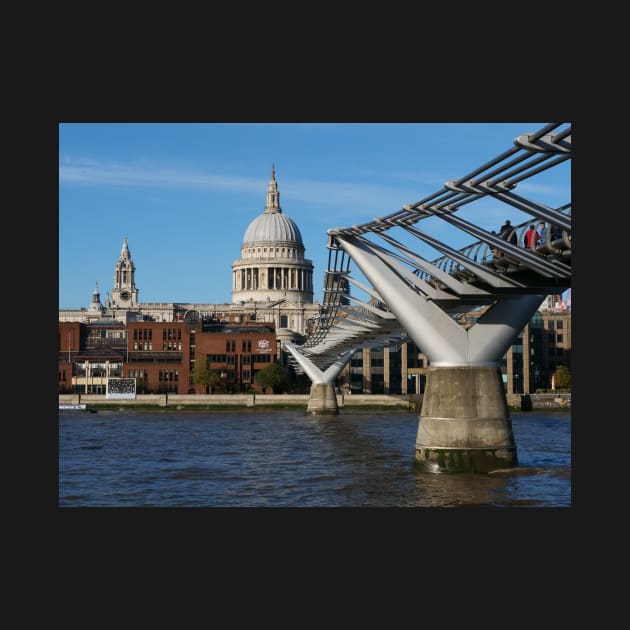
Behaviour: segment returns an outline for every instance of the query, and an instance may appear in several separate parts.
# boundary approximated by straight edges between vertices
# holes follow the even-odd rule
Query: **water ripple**
[[[530,507],[571,507],[571,431],[569,414],[513,414],[512,422],[520,466],[486,475],[431,474],[419,472],[412,464],[418,421],[417,413],[355,413],[323,418],[289,410],[270,413],[176,413],[109,410],[95,420],[92,414],[59,414],[59,507]]]

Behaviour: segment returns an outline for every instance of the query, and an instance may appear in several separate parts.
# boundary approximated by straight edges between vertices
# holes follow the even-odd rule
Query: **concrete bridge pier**
[[[431,472],[447,472],[486,473],[493,469],[514,467],[518,464],[517,453],[500,368],[481,366],[454,366],[450,367],[429,367],[427,381],[416,439],[414,464],[421,469]]]
[[[333,383],[313,383],[310,392],[310,396],[307,407],[307,412],[319,414],[329,414],[331,415],[339,413],[335,388]]]

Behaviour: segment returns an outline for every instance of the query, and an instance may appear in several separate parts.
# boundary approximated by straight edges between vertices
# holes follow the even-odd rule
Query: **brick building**
[[[91,323],[71,322],[59,322],[59,393],[106,394],[107,378],[118,377],[135,378],[137,393],[158,393],[201,394],[206,393],[204,385],[193,383],[193,368],[200,365],[216,372],[221,379],[216,388],[224,392],[262,391],[253,381],[257,371],[278,359],[275,330],[273,324],[256,322],[240,323],[220,322],[216,320],[176,322],[132,322],[127,324],[114,320],[101,319]]]

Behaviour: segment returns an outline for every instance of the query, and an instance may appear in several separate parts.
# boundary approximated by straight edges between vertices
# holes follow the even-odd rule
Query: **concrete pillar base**
[[[339,414],[336,394],[334,384],[330,383],[313,383],[311,387],[310,396],[307,408],[307,412],[318,414]]]
[[[433,472],[484,473],[501,468],[510,468],[519,464],[500,369],[496,367],[467,366],[463,367],[430,367],[422,406],[415,447],[414,464],[420,469]]]

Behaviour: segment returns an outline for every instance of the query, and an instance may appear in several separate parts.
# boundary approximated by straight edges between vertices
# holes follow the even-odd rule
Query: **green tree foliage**
[[[212,389],[213,394],[217,390],[222,394],[225,390],[225,383],[221,376],[221,371],[217,369],[210,369],[209,372],[209,384]]]
[[[192,379],[193,383],[198,384],[203,386],[207,395],[210,382],[210,372],[206,366],[202,364],[196,364],[192,371]]]
[[[571,385],[571,375],[569,369],[563,365],[559,365],[554,373],[555,381],[555,385],[557,389],[570,389]]]
[[[209,392],[210,388],[215,389],[221,387],[222,381],[219,370],[213,369],[208,369],[207,365],[200,364],[193,367],[192,375],[193,383],[198,384],[203,386],[207,395]]]
[[[264,389],[267,388],[271,388],[274,393],[280,393],[286,389],[289,384],[289,377],[285,369],[278,363],[272,363],[257,372],[254,378],[255,383]]]

